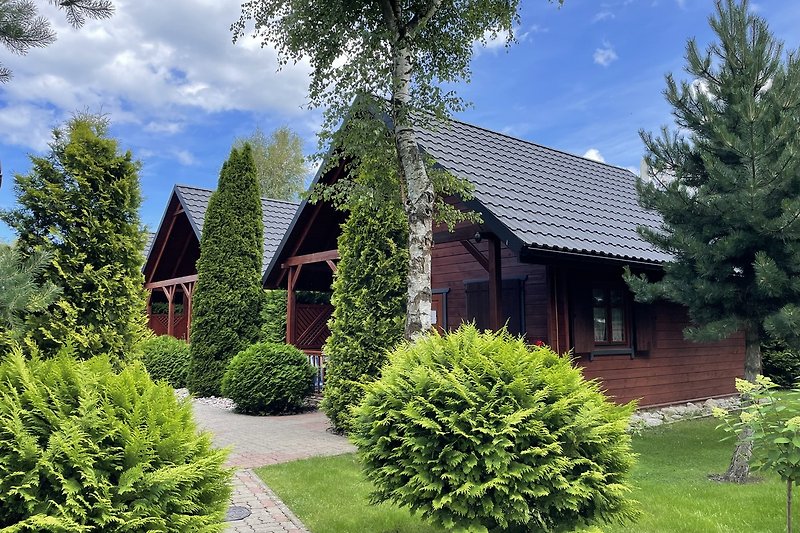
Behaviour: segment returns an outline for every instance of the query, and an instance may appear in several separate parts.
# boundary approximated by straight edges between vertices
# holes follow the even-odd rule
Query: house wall
[[[743,336],[737,335],[721,342],[698,344],[684,340],[682,331],[689,323],[682,307],[658,302],[651,310],[651,320],[648,331],[649,349],[645,352],[639,351],[633,359],[628,355],[600,355],[590,358],[588,353],[576,354],[577,363],[582,366],[586,377],[600,379],[608,393],[621,403],[637,398],[640,406],[670,403],[735,393],[734,378],[743,375],[744,345]],[[532,343],[540,339],[564,352],[574,345],[575,311],[571,293],[576,285],[585,286],[593,280],[614,280],[622,284],[619,266],[608,270],[594,265],[578,268],[522,263],[512,251],[502,246],[502,269],[504,278],[525,276],[525,321],[528,341]],[[488,274],[460,242],[435,244],[432,257],[432,289],[449,289],[446,300],[448,329],[455,329],[467,319],[465,280],[488,279]],[[489,252],[486,240],[474,244],[484,255]],[[631,302],[630,313],[635,308]]]

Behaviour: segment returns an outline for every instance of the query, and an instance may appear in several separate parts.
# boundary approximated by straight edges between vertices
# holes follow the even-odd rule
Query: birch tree
[[[320,140],[320,148],[331,146],[338,150],[331,162],[348,161],[356,167],[360,162],[382,160],[394,169],[409,228],[406,338],[412,338],[430,329],[432,228],[437,204],[437,177],[417,144],[416,128],[432,126],[464,108],[465,103],[453,89],[456,83],[470,81],[470,60],[477,44],[500,38],[511,44],[514,40],[514,29],[519,23],[519,0],[371,0],[366,2],[346,0],[251,0],[243,4],[241,17],[232,27],[234,40],[242,38],[254,26],[253,34],[262,44],[277,49],[282,66],[291,62],[308,61],[312,68],[309,91],[310,106],[323,108],[324,120]],[[441,180],[455,190],[468,191],[468,186],[440,176]]]

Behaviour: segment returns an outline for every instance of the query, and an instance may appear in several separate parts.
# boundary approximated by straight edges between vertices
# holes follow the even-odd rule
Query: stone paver
[[[329,421],[323,413],[317,411],[296,415],[276,417],[260,417],[241,415],[228,410],[194,401],[193,405],[196,419],[199,425],[213,434],[215,446],[231,448],[228,464],[236,468],[233,485],[232,505],[247,507],[252,512],[249,517],[229,523],[226,533],[274,533],[307,532],[301,522],[257,476],[251,469],[256,467],[316,456],[334,455],[356,451],[346,438],[328,431]]]
[[[240,415],[231,411],[200,403],[194,401],[194,412],[199,425],[213,433],[215,445],[222,447],[232,446],[229,464],[236,467],[250,468],[316,456],[335,455],[356,451],[346,438],[328,431],[329,421],[322,412],[316,411],[296,415],[265,417]]]
[[[225,533],[286,533],[309,532],[300,521],[260,479],[252,470],[248,469],[236,470],[233,482],[233,488],[232,505],[250,508],[252,514],[246,518],[229,523]]]

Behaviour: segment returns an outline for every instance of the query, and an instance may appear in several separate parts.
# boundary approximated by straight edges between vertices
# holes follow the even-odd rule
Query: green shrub
[[[211,195],[205,217],[200,243],[200,256],[197,262],[198,279],[192,307],[193,318],[192,322],[188,387],[192,392],[202,396],[219,395],[222,377],[231,359],[259,339],[264,292],[261,285],[263,237],[262,206],[251,147],[246,143],[241,150],[233,149],[221,170],[217,190]]]
[[[769,378],[780,387],[787,388],[795,387],[800,381],[800,354],[783,345],[775,344],[771,344],[762,347],[762,353],[763,375]]]
[[[68,532],[160,531],[169,532],[219,532],[230,494],[230,471],[223,468],[226,452],[213,449],[209,434],[197,432],[189,402],[177,400],[171,386],[153,383],[141,363],[133,363],[116,374],[108,357],[99,356],[80,363],[63,351],[51,360],[26,359],[17,348],[0,365],[0,530],[10,533],[27,531]]]
[[[392,353],[380,379],[366,386],[366,398],[355,411],[353,438],[368,479],[374,484],[373,502],[389,501],[405,506],[441,527],[466,531],[509,530],[532,531],[567,531],[601,522],[618,522],[636,517],[635,502],[629,499],[628,474],[635,460],[626,428],[635,405],[614,406],[602,393],[598,382],[586,381],[568,357],[559,356],[546,346],[532,347],[506,333],[480,333],[469,324],[444,337],[431,333],[412,344],[404,343]]]
[[[277,414],[299,411],[313,390],[313,378],[317,371],[311,366],[306,355],[295,347],[284,344],[264,342],[256,344],[237,354],[231,361],[223,377],[222,386],[223,394],[235,401],[237,411],[248,414]]]
[[[408,262],[407,242],[408,236],[407,223],[400,207],[390,203],[382,203],[378,208],[363,201],[352,208],[338,241],[338,248],[341,257],[333,285],[333,297],[334,313],[329,324],[331,332],[324,349],[327,358],[324,395],[321,407],[331,420],[335,428],[346,432],[351,430],[352,420],[351,409],[359,403],[364,395],[362,384],[376,380],[386,359],[386,353],[402,340],[405,320]]]
[[[286,343],[287,298],[287,294],[285,290],[267,290],[265,293],[264,304],[261,313],[261,317],[262,323],[260,333],[260,342]]]
[[[189,346],[185,341],[166,335],[150,338],[138,344],[141,359],[153,380],[160,381],[165,381],[175,388],[181,388],[186,386],[189,363]]]

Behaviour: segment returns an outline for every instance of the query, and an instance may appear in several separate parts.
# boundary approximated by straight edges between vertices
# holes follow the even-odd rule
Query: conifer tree
[[[262,210],[255,166],[250,145],[246,143],[241,150],[232,149],[228,160],[223,164],[217,189],[211,196],[205,217],[200,245],[200,256],[197,263],[198,279],[193,305],[193,318],[191,335],[189,385],[191,391],[200,395],[219,395],[222,377],[231,358],[258,340],[259,336],[263,295],[261,280],[263,237]]]
[[[363,198],[352,206],[338,241],[340,260],[333,286],[332,302],[335,310],[329,325],[331,333],[325,345],[327,360],[324,394],[322,407],[336,428],[343,431],[350,431],[352,422],[351,408],[357,406],[363,395],[363,384],[377,379],[388,352],[403,338],[405,315],[406,280],[408,265],[407,238],[408,228],[401,206],[391,202],[373,202]]]
[[[687,44],[687,70],[693,81],[679,83],[668,75],[666,94],[680,131],[671,133],[666,127],[659,136],[643,133],[651,175],[638,181],[640,204],[661,213],[664,223],[660,231],[639,230],[655,247],[673,254],[662,279],[652,284],[643,277],[625,276],[639,300],[649,301],[660,297],[687,306],[693,325],[684,332],[692,340],[716,340],[741,331],[746,339],[744,377],[752,382],[761,371],[760,345],[765,333],[788,323],[800,299],[800,137],[797,133],[800,115],[800,66],[796,54],[784,54],[783,45],[772,35],[764,19],[751,12],[747,1],[720,0],[710,22],[717,39],[703,54],[693,39]],[[741,438],[724,479],[740,482],[748,477],[749,442]]]
[[[18,232],[17,246],[24,258],[43,251],[51,256],[51,262],[41,275],[42,281],[60,288],[61,294],[48,313],[28,316],[28,337],[45,354],[52,354],[67,343],[71,344],[80,358],[109,353],[112,358],[123,359],[145,331],[145,291],[141,270],[145,236],[139,221],[141,198],[137,163],[130,152],[120,153],[117,141],[108,137],[108,122],[103,116],[79,115],[54,131],[48,157],[31,156],[33,167],[29,174],[15,176],[18,209],[4,212],[0,217]]]

